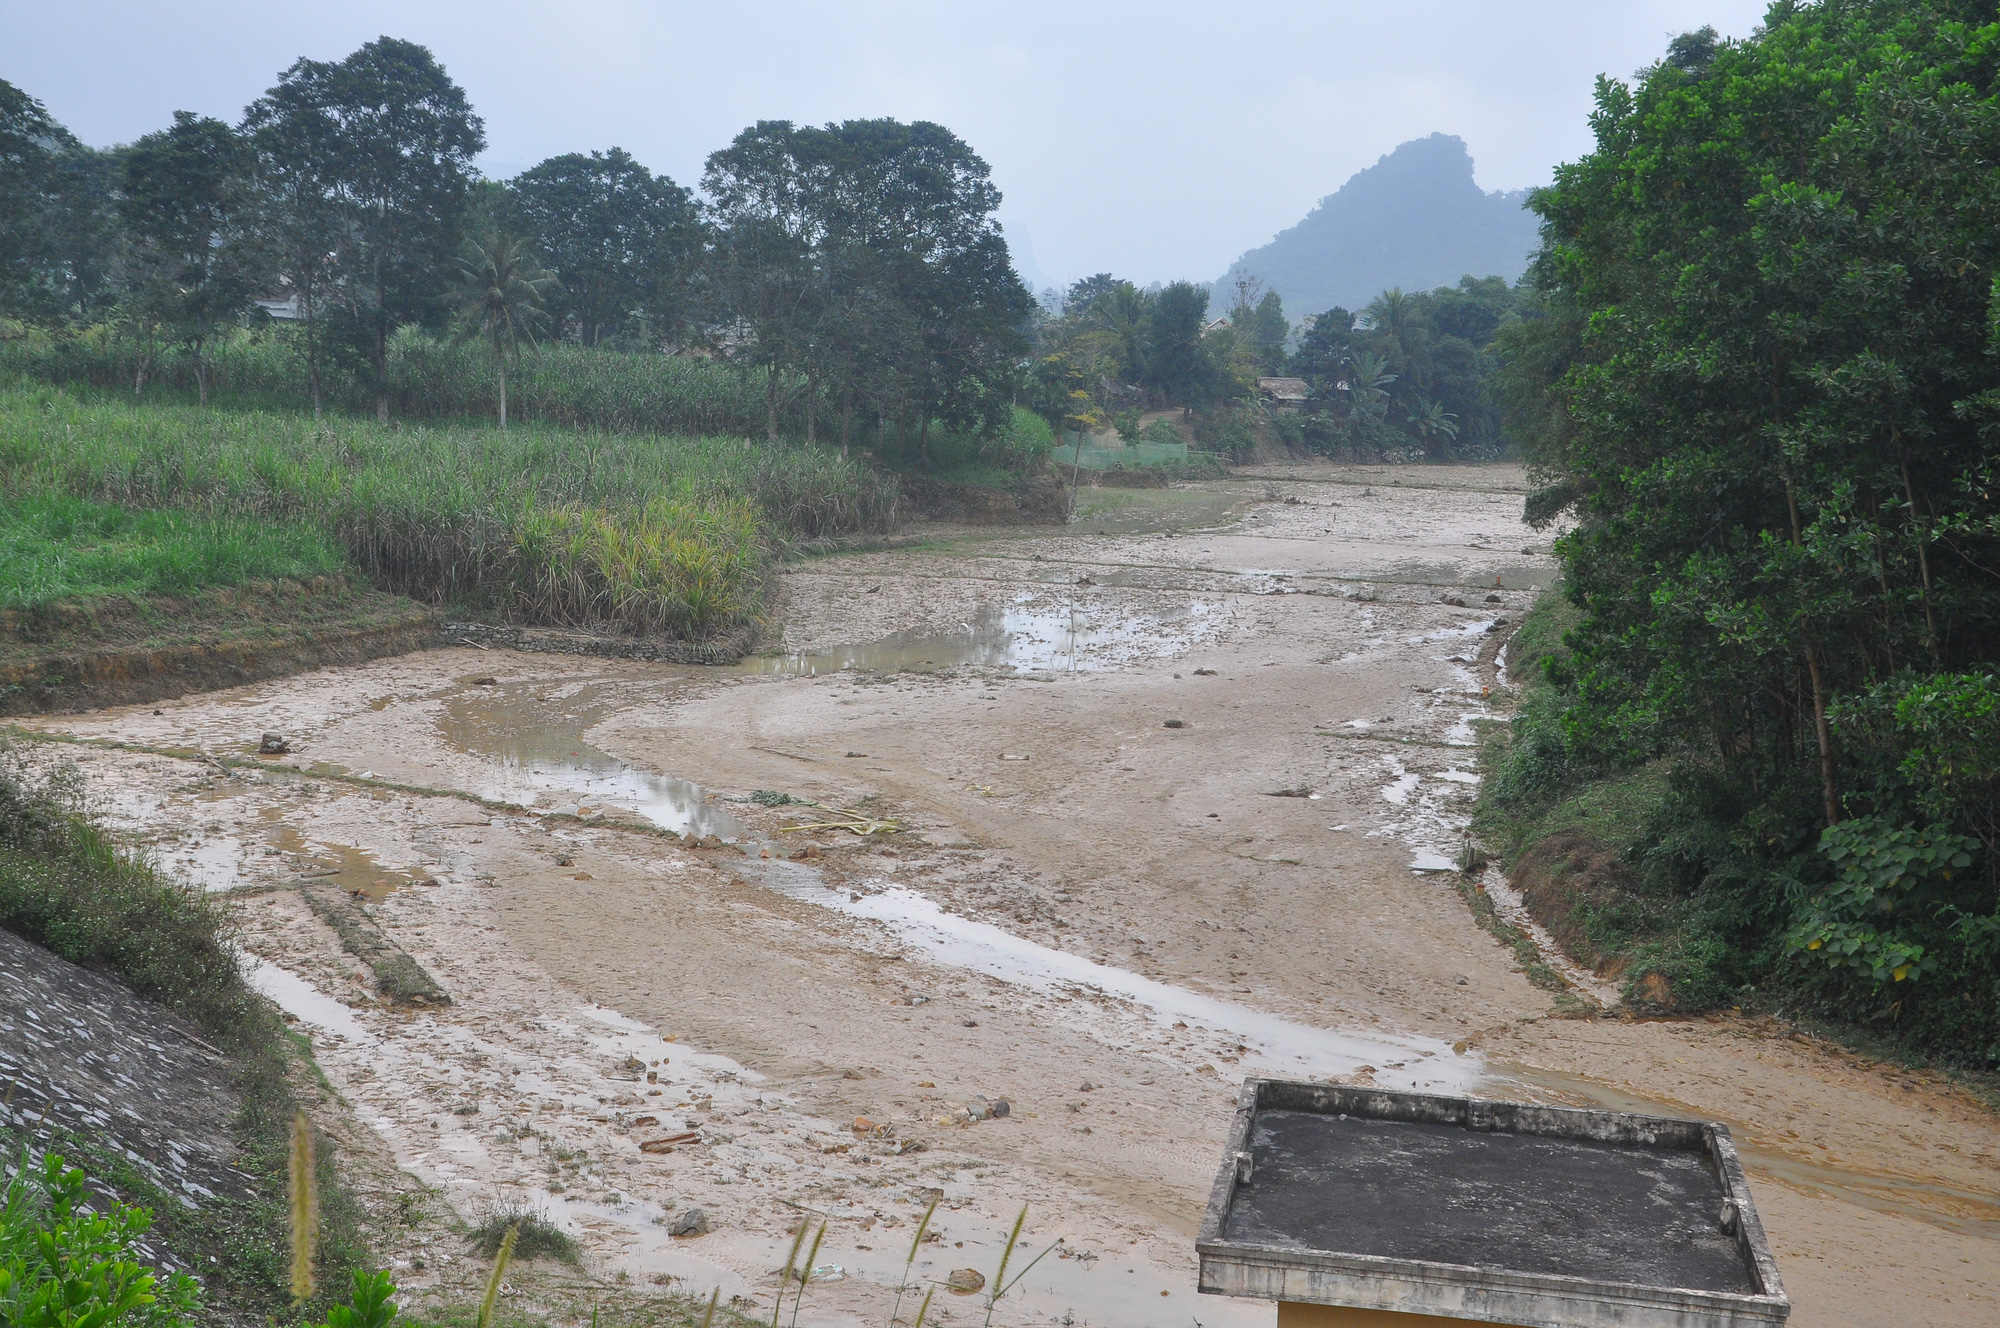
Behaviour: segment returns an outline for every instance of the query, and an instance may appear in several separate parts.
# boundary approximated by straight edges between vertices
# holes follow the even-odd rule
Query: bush
[[[0,1198],[0,1323],[27,1328],[118,1328],[122,1325],[170,1328],[196,1320],[202,1309],[200,1288],[191,1277],[177,1271],[163,1280],[138,1261],[137,1242],[152,1228],[152,1213],[114,1201],[107,1203],[87,1193],[84,1171],[67,1166],[61,1154],[47,1153],[35,1164],[25,1152]]]

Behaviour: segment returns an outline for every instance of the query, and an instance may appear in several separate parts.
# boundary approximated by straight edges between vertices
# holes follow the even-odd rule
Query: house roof
[[[1256,384],[1258,392],[1280,401],[1304,401],[1310,397],[1310,390],[1305,380],[1293,377],[1259,377]]]

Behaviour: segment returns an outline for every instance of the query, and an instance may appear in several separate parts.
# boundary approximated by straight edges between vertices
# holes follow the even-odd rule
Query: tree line
[[[1522,754],[1529,779],[1666,762],[1673,790],[1636,851],[1652,887],[1681,911],[1691,940],[1676,971],[1701,1000],[1732,1002],[1741,984],[1794,992],[1956,1056],[2000,1062],[2000,438],[2000,131],[1999,27],[1990,4],[1959,0],[1825,0],[1776,6],[1753,37],[1725,43],[1710,28],[1682,36],[1636,81],[1601,80],[1592,121],[1597,146],[1535,197],[1545,242],[1532,274],[1541,316],[1518,324],[1507,374],[1510,408],[1538,480],[1530,518],[1573,526],[1558,542],[1567,594],[1583,615],[1555,677],[1567,697],[1560,724]]]
[[[1224,432],[1232,422],[1247,444],[1240,418],[1258,405],[1260,378],[1301,378],[1306,393],[1297,413],[1265,414],[1264,422],[1277,441],[1329,454],[1429,458],[1497,455],[1508,446],[1496,392],[1509,333],[1520,320],[1535,316],[1533,292],[1489,275],[1425,293],[1388,289],[1361,311],[1337,307],[1290,326],[1280,296],[1252,278],[1241,279],[1225,315],[1210,320],[1208,288],[1184,281],[1147,289],[1108,274],[1096,274],[1045,300],[1036,324],[1026,400],[1057,429],[1088,432],[1128,421],[1142,408],[1181,408],[1200,434]]]
[[[767,431],[776,436],[780,394],[804,395],[807,434],[820,433],[822,401],[843,446],[858,429],[924,451],[933,428],[991,432],[1004,422],[1017,386],[1032,300],[1014,272],[995,214],[1001,198],[984,160],[939,125],[874,119],[818,127],[759,121],[707,160],[702,199],[618,149],[558,155],[507,181],[482,180],[472,163],[486,145],[483,123],[460,88],[425,47],[384,36],[338,61],[298,60],[234,124],[186,112],[131,144],[102,151],[80,143],[29,94],[0,80],[0,321],[63,332],[106,328],[128,346],[135,394],[168,346],[187,355],[204,401],[208,348],[273,305],[296,320],[315,411],[328,364],[354,369],[371,381],[378,415],[387,419],[389,342],[399,328],[458,329],[491,345],[503,389],[508,358],[550,336],[608,349],[702,353],[767,368]]]

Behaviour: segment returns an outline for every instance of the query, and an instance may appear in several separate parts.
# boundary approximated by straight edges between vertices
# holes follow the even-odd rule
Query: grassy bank
[[[521,620],[577,626],[607,625],[706,639],[732,632],[762,614],[769,552],[792,541],[886,529],[897,519],[897,485],[832,451],[727,438],[584,433],[555,427],[391,426],[345,418],[316,421],[298,412],[205,410],[177,404],[142,405],[103,392],[20,384],[0,389],[0,488],[19,511],[24,549],[0,595],[37,595],[36,582],[63,583],[38,569],[59,565],[29,546],[60,527],[91,538],[93,511],[110,538],[122,527],[101,509],[164,513],[145,552],[90,573],[106,585],[114,573],[133,583],[173,577],[173,563],[201,533],[230,535],[241,554],[212,559],[206,574],[252,576],[282,555],[325,559],[331,550],[383,589]],[[63,528],[56,516],[67,510],[83,518]]]
[[[119,1153],[88,1137],[57,1141],[70,1157],[110,1184],[123,1200],[153,1209],[156,1233],[185,1263],[204,1269],[208,1304],[238,1320],[291,1316],[285,1230],[287,1143],[296,1102],[290,1080],[307,1052],[242,977],[222,904],[153,870],[140,859],[120,850],[80,813],[71,781],[35,779],[6,749],[0,749],[0,925],[74,963],[118,977],[140,996],[192,1021],[231,1063],[241,1104],[235,1128],[239,1167],[253,1179],[255,1194],[248,1200],[215,1199],[196,1208],[158,1190]],[[362,1255],[357,1209],[342,1186],[330,1148],[321,1148],[322,1285],[341,1284]],[[300,1317],[307,1321],[319,1306],[309,1301]]]
[[[1631,1004],[1657,1007],[1714,1005],[1735,995],[1714,962],[1712,937],[1698,898],[1675,884],[1658,859],[1671,790],[1670,769],[1662,762],[1620,768],[1579,760],[1568,743],[1564,726],[1563,637],[1580,614],[1558,591],[1543,595],[1508,643],[1509,676],[1521,699],[1511,725],[1486,728],[1481,760],[1486,774],[1473,824],[1475,832],[1496,854],[1529,909],[1574,959],[1621,983]]]
[[[304,581],[342,571],[347,561],[342,551],[320,530],[292,522],[274,524],[174,510],[138,511],[66,495],[42,493],[0,499],[0,608],[33,613],[57,602],[112,596],[182,596],[208,589],[265,580]]]

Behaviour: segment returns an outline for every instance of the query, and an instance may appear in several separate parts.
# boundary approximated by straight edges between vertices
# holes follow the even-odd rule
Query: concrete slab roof
[[[1729,1328],[1782,1322],[1790,1312],[1726,1127],[1720,1124],[1308,1083],[1250,1079],[1244,1088],[1230,1144],[1198,1241],[1201,1291],[1561,1328]]]

